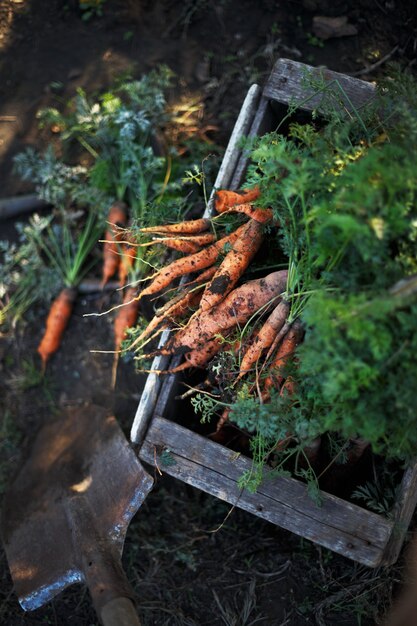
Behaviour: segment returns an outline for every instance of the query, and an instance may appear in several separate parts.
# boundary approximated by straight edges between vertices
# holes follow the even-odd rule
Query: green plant
[[[82,12],[81,17],[83,21],[88,21],[94,17],[103,17],[103,7],[106,1],[107,0],[79,0],[79,6]]]
[[[74,226],[70,227],[67,219],[60,224],[51,224],[49,219],[42,231],[33,227],[30,231],[33,241],[45,258],[46,263],[53,267],[64,285],[68,287],[76,286],[90,269],[93,262],[86,266],[86,262],[91,251],[98,239],[102,225],[93,214],[89,213],[79,229],[75,230]],[[33,226],[33,220],[29,224]]]

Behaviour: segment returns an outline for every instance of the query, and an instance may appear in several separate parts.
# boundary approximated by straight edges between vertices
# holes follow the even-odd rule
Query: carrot
[[[162,243],[166,247],[173,250],[189,255],[190,254],[194,254],[200,251],[201,247],[197,244],[195,242],[183,240],[178,238],[166,238],[158,240],[152,243]]]
[[[240,204],[245,203],[249,203],[255,200],[259,197],[260,193],[259,187],[255,186],[254,188],[240,193],[227,190],[217,190],[215,198],[215,208],[218,213],[222,213],[226,211],[231,207]]]
[[[115,386],[118,361],[122,342],[127,337],[127,330],[135,325],[138,315],[140,304],[134,297],[136,293],[136,288],[130,287],[126,289],[123,300],[124,306],[119,309],[114,321],[114,338],[115,358],[113,363],[112,376],[112,386]]]
[[[126,333],[127,329],[133,327],[136,322],[139,310],[139,303],[135,298],[137,290],[135,287],[130,287],[126,289],[123,300],[124,306],[119,309],[114,321],[114,339],[115,351],[119,352],[122,341],[126,338]]]
[[[217,258],[227,244],[232,245],[240,236],[245,225],[244,224],[230,234],[217,241],[211,245],[196,253],[177,260],[173,262],[158,272],[148,287],[143,290],[137,297],[137,299],[147,296],[156,294],[169,285],[176,279],[186,274],[195,272],[201,269],[205,269],[214,264]]]
[[[257,362],[264,351],[271,346],[277,334],[283,326],[287,318],[289,311],[289,303],[283,299],[274,309],[263,325],[255,335],[253,340],[244,353],[240,365],[240,371],[238,376],[236,382],[249,371]]]
[[[177,299],[173,302],[168,302],[169,305],[162,314],[158,313],[153,317],[144,331],[134,341],[131,346],[131,349],[147,338],[158,328],[165,327],[170,321],[179,319],[188,313],[190,309],[198,304],[201,298],[201,291],[193,290],[189,290],[186,294]]]
[[[190,368],[204,368],[207,364],[217,353],[221,351],[225,344],[222,337],[216,337],[204,343],[203,346],[189,352],[184,355],[185,361],[176,367],[166,370],[151,370],[151,373],[166,374],[172,374],[180,372]]]
[[[218,334],[222,334],[239,324],[244,323],[262,307],[266,305],[271,299],[277,296],[285,289],[287,277],[287,270],[274,272],[263,278],[249,281],[230,292],[222,302],[206,311],[199,310],[196,314],[182,330],[178,331],[172,341],[168,342],[166,347],[162,349],[161,354],[177,353],[177,351],[186,352],[203,347],[205,342],[211,339]]]
[[[273,388],[279,388],[284,380],[284,370],[289,360],[294,353],[302,338],[302,326],[299,321],[295,321],[292,325],[282,341],[269,368],[269,375],[265,378],[262,398],[265,402],[269,397],[270,391]]]
[[[106,284],[111,277],[118,271],[120,260],[117,240],[121,238],[120,233],[117,232],[117,227],[124,226],[127,220],[126,205],[122,202],[115,202],[110,209],[108,215],[107,220],[110,225],[105,234],[105,241],[103,249],[102,288]]]
[[[140,229],[141,232],[148,233],[158,233],[178,234],[182,233],[187,234],[195,234],[203,232],[209,229],[211,225],[211,221],[205,217],[193,220],[188,220],[178,223],[149,227]]]
[[[235,242],[231,250],[227,254],[209,285],[207,286],[202,298],[200,305],[201,310],[206,311],[221,301],[233,288],[246,269],[260,247],[263,239],[263,228],[258,222],[251,220],[244,225],[240,236]]]
[[[244,203],[242,204],[234,205],[231,207],[226,208],[222,211],[223,213],[236,212],[240,212],[245,214],[256,221],[262,223],[266,223],[272,221],[273,217],[272,209],[266,208],[266,209],[254,207],[251,203]]]
[[[144,243],[138,244],[139,247],[147,247],[159,244],[165,245],[167,247],[187,254],[191,254],[199,251],[201,247],[215,242],[216,238],[212,232],[199,235],[182,235],[180,234],[174,237],[155,237],[152,241]]]
[[[118,273],[119,283],[122,288],[125,285],[129,272],[132,268],[134,264],[136,257],[136,252],[135,247],[131,246],[128,244],[121,244],[121,258],[119,262]]]
[[[57,351],[61,343],[62,337],[71,315],[77,292],[76,288],[63,288],[51,305],[47,319],[45,332],[41,341],[37,349],[42,361],[42,369],[45,370],[46,364],[51,355]]]
[[[218,433],[229,419],[230,414],[231,410],[228,406],[223,411],[221,416],[220,417],[216,426],[216,431],[214,432]]]

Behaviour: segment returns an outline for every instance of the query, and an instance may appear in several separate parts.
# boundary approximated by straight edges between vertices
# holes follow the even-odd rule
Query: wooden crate
[[[265,479],[254,494],[238,487],[238,479],[253,465],[251,460],[180,425],[181,405],[176,399],[181,381],[180,375],[158,376],[152,373],[147,380],[131,430],[131,440],[138,445],[139,457],[145,462],[159,467],[168,474],[279,526],[365,565],[372,567],[392,564],[397,559],[417,501],[417,464],[410,466],[404,473],[390,520],[333,495],[323,492],[321,507],[314,503],[307,492],[307,486],[298,480],[281,476]],[[337,96],[338,105],[352,114],[374,97],[374,87],[369,83],[327,70],[313,68],[297,62],[281,59],[276,64],[263,90],[257,85],[251,86],[237,121],[214,187],[238,189],[243,182],[248,161],[239,146],[239,138],[243,135],[261,135],[274,129],[283,120],[291,103],[298,103],[298,109],[308,116],[320,103],[321,95],[316,95],[305,86],[306,73],[328,84]],[[167,367],[169,357],[157,357],[151,369],[162,369]],[[160,458],[163,451],[169,451],[171,464],[164,465]],[[169,361],[171,368],[180,362],[181,357],[175,357]],[[211,214],[212,198],[205,215]],[[166,334],[161,337],[161,346],[166,340]],[[266,477],[270,470],[265,468]]]

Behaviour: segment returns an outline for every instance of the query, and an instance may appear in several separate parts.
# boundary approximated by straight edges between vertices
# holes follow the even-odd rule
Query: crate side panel
[[[315,89],[308,85],[311,80],[314,85],[322,83],[326,92],[331,87],[337,97],[333,99],[333,104],[352,113],[355,109],[359,109],[375,97],[375,88],[371,83],[323,68],[316,68],[294,61],[286,59],[279,59],[275,65],[264,88],[263,96],[284,104],[295,104],[304,110],[312,111],[318,108],[324,96],[324,92],[317,94]]]
[[[384,552],[382,564],[386,565],[390,565],[396,562],[402,547],[410,523],[417,504],[417,462],[416,462],[405,471],[399,490],[393,513],[394,529],[389,544]]]
[[[256,493],[244,492],[237,484],[244,470],[250,469],[251,461],[174,423],[155,416],[139,454],[142,460],[153,465],[158,454],[168,448],[175,463],[159,469],[181,480],[234,505],[343,555],[374,568],[380,563],[382,553],[389,539],[393,525],[383,518],[328,494],[323,494],[323,504],[319,508],[308,495],[306,486],[297,480],[278,476],[271,480],[265,480]]]

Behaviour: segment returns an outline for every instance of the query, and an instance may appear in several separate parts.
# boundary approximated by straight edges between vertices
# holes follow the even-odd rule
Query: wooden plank
[[[213,210],[212,207],[214,194],[217,189],[224,188],[233,188],[232,180],[236,167],[238,161],[242,152],[239,144],[242,138],[247,136],[250,130],[255,115],[257,111],[262,90],[260,86],[253,84],[250,88],[244,102],[231,136],[222,161],[214,186],[211,196],[208,209],[212,215]]]
[[[417,463],[415,463],[405,471],[398,493],[396,502],[393,511],[393,531],[388,545],[384,552],[382,565],[392,565],[397,559],[401,550],[406,534],[417,504]]]
[[[332,89],[336,96],[333,103],[352,113],[355,109],[359,109],[375,97],[375,87],[371,83],[323,68],[316,68],[288,59],[280,59],[276,63],[264,88],[263,96],[287,105],[297,103],[303,110],[310,111],[317,109],[327,93]],[[325,90],[321,93],[316,93],[317,89],[310,87],[311,80],[315,84],[325,84]]]
[[[154,465],[155,459],[164,449],[168,449],[175,463],[160,467],[161,470],[189,484],[323,546],[371,567],[375,567],[380,564],[382,553],[389,539],[393,526],[391,522],[375,514],[329,494],[323,493],[323,506],[317,506],[308,495],[306,485],[295,479],[277,476],[272,479],[266,478],[255,494],[239,489],[238,481],[244,471],[251,468],[251,460],[163,418],[154,416],[139,454],[142,460]]]
[[[254,117],[250,128],[247,134],[248,137],[255,137],[270,131],[272,127],[273,113],[268,99],[263,96],[260,100],[258,109]],[[230,189],[237,190],[243,183],[249,161],[247,153],[243,150],[241,151],[239,159],[236,164],[235,170],[230,182]]]

